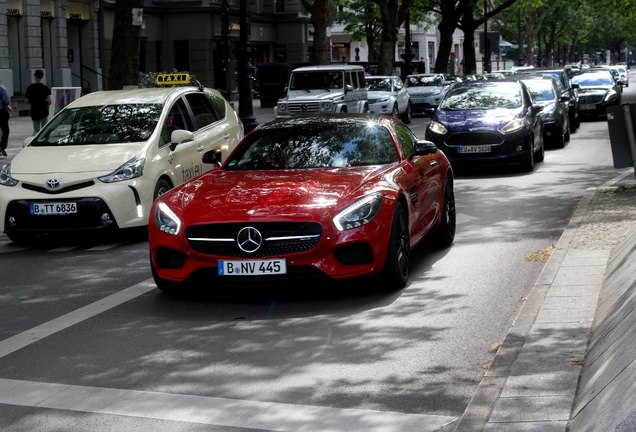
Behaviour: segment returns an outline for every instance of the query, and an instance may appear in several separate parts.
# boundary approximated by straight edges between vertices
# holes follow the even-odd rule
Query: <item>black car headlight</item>
[[[375,193],[361,198],[336,215],[333,219],[334,224],[339,231],[343,231],[359,227],[368,223],[376,217],[381,207],[383,199],[381,193]]]
[[[177,215],[172,211],[168,205],[161,201],[156,204],[154,217],[155,223],[159,230],[168,234],[175,235],[179,233],[181,226],[181,221]]]
[[[0,185],[13,187],[14,186],[19,182],[11,177],[10,164],[4,164],[0,169]]]
[[[608,102],[613,100],[617,98],[617,93],[615,90],[611,89],[612,90],[609,90],[604,99],[605,102]]]
[[[502,126],[499,130],[503,133],[510,133],[515,132],[523,128],[524,124],[524,123],[522,119],[515,119]]]
[[[138,156],[128,161],[113,172],[105,176],[99,177],[99,180],[105,183],[110,183],[129,180],[139,177],[143,175],[143,169],[145,161],[145,158]]]

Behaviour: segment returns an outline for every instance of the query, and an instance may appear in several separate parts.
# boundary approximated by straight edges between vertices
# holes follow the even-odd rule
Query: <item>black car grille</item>
[[[91,229],[116,228],[117,225],[107,205],[102,199],[94,197],[50,200],[16,200],[12,201],[8,204],[5,218],[5,226],[7,230],[44,231],[75,229]],[[58,203],[60,202],[75,202],[77,205],[77,213],[73,214],[55,215],[32,215],[30,211],[30,203]],[[102,215],[106,213],[111,217],[107,220],[103,222]]]
[[[51,190],[44,187],[26,183],[22,183],[22,188],[29,190],[47,194],[59,194],[74,191],[92,186],[94,185],[94,181],[90,180],[92,181],[88,181],[72,185],[62,188],[55,190]]]
[[[579,103],[582,104],[598,104],[602,102],[604,98],[604,95],[594,94],[592,95],[581,95],[579,98]]]
[[[215,224],[191,226],[186,231],[186,236],[190,245],[195,251],[205,254],[229,257],[261,257],[285,255],[309,251],[319,243],[322,233],[322,226],[317,223],[233,223],[231,224]],[[262,246],[252,253],[246,252],[239,248],[237,241],[237,237],[240,230],[248,226],[256,229],[261,233],[263,240]]]
[[[461,146],[480,145],[497,145],[503,142],[502,138],[498,134],[489,132],[468,132],[464,133],[456,133],[451,135],[446,139],[445,143],[450,146],[461,145]]]

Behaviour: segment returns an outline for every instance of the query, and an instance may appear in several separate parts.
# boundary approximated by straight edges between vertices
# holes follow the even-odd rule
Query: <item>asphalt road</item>
[[[147,245],[142,232],[127,232],[113,239],[83,238],[19,248],[0,234],[0,431],[237,431],[241,430],[316,431],[414,431],[450,430],[471,399],[544,263],[531,258],[557,242],[584,191],[614,177],[606,121],[585,121],[565,149],[549,149],[533,173],[520,173],[514,167],[487,168],[457,174],[456,187],[458,223],[455,245],[442,251],[423,248],[417,252],[409,285],[399,292],[385,292],[358,284],[325,286],[318,289],[253,289],[218,293],[211,287],[202,287],[202,295],[176,298],[160,294],[150,279]],[[428,119],[416,116],[411,128],[421,137]]]

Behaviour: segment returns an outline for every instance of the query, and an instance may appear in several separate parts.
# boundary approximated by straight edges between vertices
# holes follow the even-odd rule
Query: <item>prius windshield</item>
[[[157,125],[163,106],[159,104],[123,104],[121,105],[111,105],[68,108],[59,113],[38,135],[32,146],[57,146],[124,143],[146,141],[151,136]]]

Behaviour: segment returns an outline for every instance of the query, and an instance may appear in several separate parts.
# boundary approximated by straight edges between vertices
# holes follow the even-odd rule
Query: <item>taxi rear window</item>
[[[122,143],[146,141],[150,138],[158,122],[163,106],[159,104],[128,104],[124,105],[112,105],[81,107],[63,110],[42,130],[32,145],[37,146],[49,146]]]

